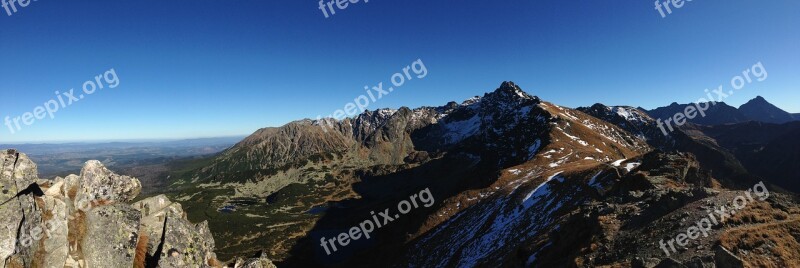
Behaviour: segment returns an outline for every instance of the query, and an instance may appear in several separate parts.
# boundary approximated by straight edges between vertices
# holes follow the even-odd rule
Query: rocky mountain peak
[[[792,115],[770,103],[764,98],[758,95],[757,97],[740,106],[739,111],[752,120],[764,122],[781,124],[795,120]]]
[[[600,110],[610,110],[610,107],[607,106],[601,103],[595,103],[590,107],[591,109]]]
[[[484,99],[495,99],[512,100],[516,101],[521,100],[534,100],[538,103],[539,98],[529,94],[523,90],[513,82],[509,81],[504,81],[497,90],[491,93],[487,93],[484,97]]]
[[[517,86],[514,82],[510,81],[505,81],[501,83],[500,90],[521,90],[519,86]]]
[[[741,106],[739,107],[745,107],[753,105],[766,106],[774,106],[766,100],[766,99],[761,96],[757,96]]]

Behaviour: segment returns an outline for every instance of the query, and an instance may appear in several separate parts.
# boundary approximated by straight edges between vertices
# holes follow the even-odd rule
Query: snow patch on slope
[[[444,136],[452,143],[456,143],[461,141],[465,139],[470,136],[475,135],[479,131],[481,124],[480,116],[476,115],[466,120],[460,121],[449,122],[444,125],[445,129],[449,132]]]

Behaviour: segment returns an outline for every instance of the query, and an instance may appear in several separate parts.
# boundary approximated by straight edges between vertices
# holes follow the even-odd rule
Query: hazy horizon
[[[0,144],[15,145],[39,145],[54,144],[52,145],[63,144],[82,143],[89,144],[112,143],[121,142],[121,143],[144,142],[149,142],[153,143],[175,141],[206,139],[225,138],[245,138],[262,128],[281,127],[294,121],[312,119],[314,118],[300,118],[276,125],[265,126],[244,134],[216,136],[188,137],[175,137],[145,138],[139,139],[133,138],[111,139],[84,139],[60,140],[24,141],[26,140],[8,142],[2,141]],[[604,105],[611,106],[626,106],[639,107],[638,105],[622,104],[613,104],[603,103]],[[670,105],[670,103],[655,107],[640,107],[650,110]],[[384,109],[397,109],[401,107],[383,107],[379,108],[371,109],[369,110]],[[735,104],[728,102],[724,103],[737,108],[746,101],[740,104]],[[582,107],[589,107],[595,103],[582,105]],[[568,108],[577,108],[578,106],[564,106]],[[676,102],[680,104],[688,104],[688,102],[686,103]],[[412,109],[420,107],[407,107]],[[786,110],[787,112],[794,113],[794,112]],[[768,101],[770,99],[764,98]],[[453,101],[460,102],[460,101],[453,100]],[[782,107],[777,107],[782,109]]]

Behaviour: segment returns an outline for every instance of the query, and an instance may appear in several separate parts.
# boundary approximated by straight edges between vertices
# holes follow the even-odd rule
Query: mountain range
[[[740,123],[751,121],[780,124],[800,120],[797,114],[791,114],[781,109],[770,103],[761,96],[758,96],[737,108],[730,106],[723,102],[709,103],[703,103],[703,106],[707,105],[711,107],[706,111],[706,116],[699,116],[688,121],[696,124],[713,125]],[[694,104],[679,104],[674,102],[671,105],[645,111],[652,117],[663,121],[674,116],[675,114],[684,112],[687,106]]]
[[[49,265],[79,267],[108,261],[110,266],[161,267],[551,267],[798,267],[800,247],[800,177],[794,168],[800,160],[800,125],[760,96],[737,109],[718,102],[706,117],[663,135],[655,115],[668,114],[684,106],[675,104],[650,111],[630,106],[607,106],[601,103],[573,109],[548,102],[526,92],[512,82],[505,82],[493,92],[441,106],[366,111],[353,118],[295,121],[280,127],[261,129],[218,153],[171,160],[141,180],[112,173],[99,161],[86,161],[79,174],[47,180],[38,179],[36,164],[24,154],[11,149],[2,155],[2,195],[14,205],[0,207],[10,217],[2,218],[0,237],[0,268]],[[54,220],[63,223],[57,233],[47,234],[32,248],[19,243],[29,232]],[[88,197],[99,198],[85,211],[79,201]]]
[[[367,111],[353,118],[296,121],[280,127],[262,129],[213,157],[173,163],[161,192],[182,203],[189,221],[207,221],[216,241],[216,253],[222,261],[244,256],[269,256],[279,267],[348,266],[473,267],[477,266],[544,267],[634,266],[639,267],[678,264],[693,267],[734,267],[760,263],[782,266],[800,265],[793,252],[800,252],[800,207],[794,192],[800,191],[792,165],[798,161],[797,123],[775,124],[786,120],[783,113],[759,97],[738,109],[719,103],[704,119],[663,136],[654,119],[681,109],[678,104],[647,111],[637,107],[596,105],[574,109],[547,102],[524,91],[512,82],[505,82],[493,92],[441,106]],[[658,247],[659,241],[678,234],[686,225],[708,215],[705,211],[724,205],[760,181],[773,190],[772,197],[740,212],[704,237],[668,255]],[[417,208],[373,233],[370,239],[354,241],[331,254],[319,241],[346,231],[386,208],[391,208],[423,189],[429,189],[436,201],[432,206]],[[775,232],[794,234],[786,237]]]

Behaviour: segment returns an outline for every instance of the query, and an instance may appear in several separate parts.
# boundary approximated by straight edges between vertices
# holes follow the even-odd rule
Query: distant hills
[[[800,120],[800,114],[791,114],[775,106],[762,97],[758,96],[737,108],[731,106],[723,102],[718,102],[715,104],[708,104],[712,106],[706,113],[705,117],[699,116],[688,121],[692,123],[704,125],[715,125],[747,122],[752,121],[781,124],[793,121]],[[664,120],[684,111],[686,107],[694,104],[680,104],[673,102],[671,105],[646,111],[651,117]]]
[[[99,160],[105,165],[124,174],[137,177],[143,184],[143,195],[158,188],[164,179],[168,163],[179,160],[190,160],[197,157],[213,155],[227,149],[240,141],[245,137],[220,137],[216,138],[208,138],[176,140],[130,141],[104,142],[88,142],[25,144],[0,144],[0,148],[15,148],[27,154],[31,159],[37,163],[39,177],[45,179],[79,173],[85,162],[91,160]]]

